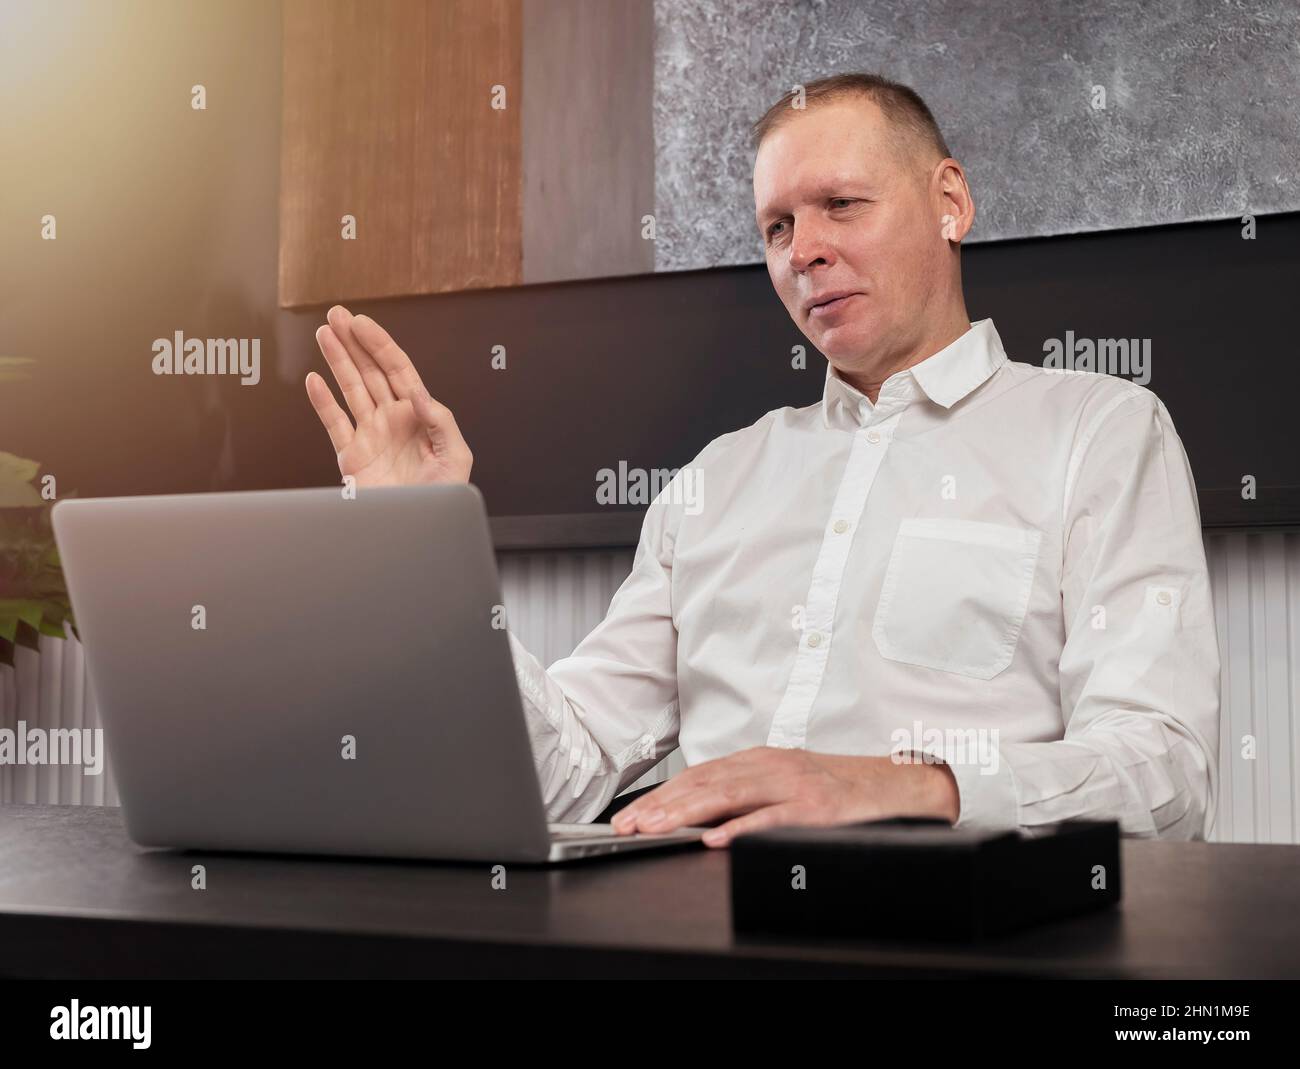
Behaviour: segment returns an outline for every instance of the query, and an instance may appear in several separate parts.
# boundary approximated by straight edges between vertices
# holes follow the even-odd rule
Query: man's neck
[[[972,326],[964,306],[945,320],[943,325],[928,333],[925,339],[911,348],[908,353],[897,358],[887,370],[870,374],[837,369],[839,376],[866,396],[875,406],[881,388],[887,379],[898,372],[914,366],[941,351],[966,333]]]

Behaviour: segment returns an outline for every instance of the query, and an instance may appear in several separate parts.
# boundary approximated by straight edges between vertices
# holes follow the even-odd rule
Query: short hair
[[[880,75],[863,72],[853,72],[822,78],[794,88],[774,104],[752,126],[752,146],[756,151],[768,134],[799,112],[791,106],[802,88],[804,104],[808,108],[848,97],[862,97],[870,100],[878,106],[897,136],[895,141],[904,153],[909,147],[903,143],[907,138],[938,151],[940,160],[952,155],[932,113],[922,98],[911,88]]]

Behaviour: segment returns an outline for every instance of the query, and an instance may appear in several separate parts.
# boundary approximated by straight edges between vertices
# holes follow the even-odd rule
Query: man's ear
[[[970,232],[975,216],[975,206],[961,166],[955,159],[947,158],[937,165],[935,177],[941,202],[941,209],[939,222],[941,234],[945,240],[958,243]]]

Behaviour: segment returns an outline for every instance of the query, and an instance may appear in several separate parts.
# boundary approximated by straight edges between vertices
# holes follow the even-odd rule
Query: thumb
[[[424,389],[412,395],[413,409],[423,427],[431,452],[447,469],[448,475],[442,481],[468,482],[474,458],[457,424],[454,415],[448,407],[432,398]]]
[[[429,430],[433,432],[439,432],[444,429],[446,408],[433,399],[426,389],[422,388],[411,397],[415,414],[422,424]]]
[[[454,451],[464,444],[453,414],[449,408],[435,399],[425,389],[412,396],[414,411],[435,450],[449,450]]]

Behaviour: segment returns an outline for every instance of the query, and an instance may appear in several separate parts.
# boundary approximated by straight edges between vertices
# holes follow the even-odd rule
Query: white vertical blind
[[[1300,843],[1300,531],[1208,531],[1206,537],[1222,663],[1222,703],[1219,807],[1211,841]],[[634,552],[630,550],[509,552],[498,558],[509,626],[529,650],[547,665],[566,655],[603,618],[613,594],[630,571]],[[88,681],[80,645],[43,637],[40,652],[18,649],[18,669],[0,667],[0,727],[15,729],[20,718],[30,727],[99,728],[100,722]],[[0,802],[117,805],[118,799],[109,763],[97,778],[72,767],[0,765]],[[682,768],[680,754],[673,754],[639,781],[637,786],[658,781]]]
[[[592,551],[518,552],[499,554],[499,570],[509,626],[525,647],[546,666],[571,653],[580,641],[603,619],[612,597],[631,570],[635,551],[630,548]],[[684,767],[680,754],[675,751],[628,788],[632,789],[658,782]]]
[[[1300,710],[1300,531],[1218,531],[1208,532],[1205,539],[1213,589],[1221,659],[1220,801],[1211,841],[1300,843],[1300,792],[1296,791],[1300,768],[1300,736],[1296,730]],[[1253,758],[1248,747],[1253,739]]]

